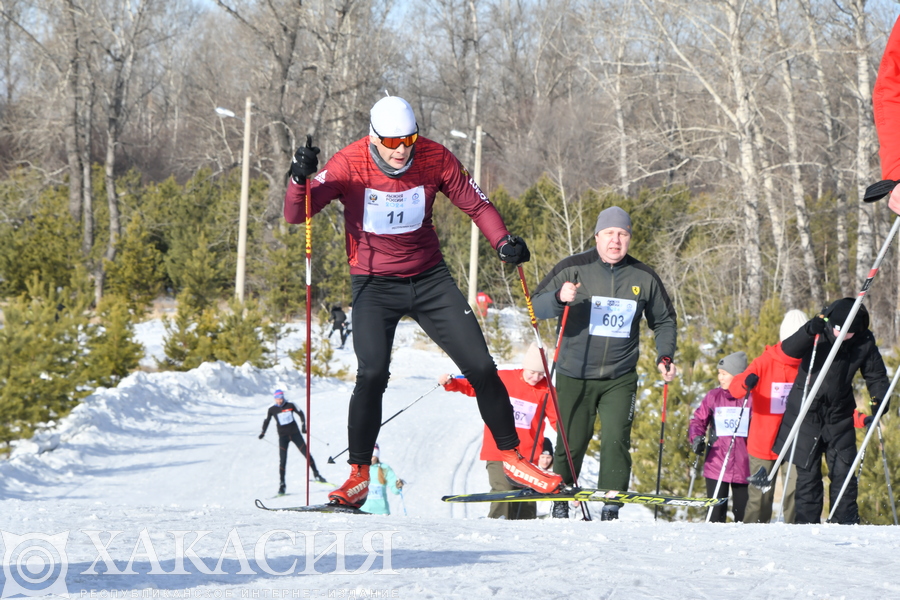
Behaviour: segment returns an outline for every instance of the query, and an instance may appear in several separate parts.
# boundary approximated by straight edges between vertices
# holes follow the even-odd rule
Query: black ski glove
[[[524,240],[517,236],[508,235],[501,239],[497,246],[498,255],[501,261],[510,264],[517,265],[530,261],[530,253]]]
[[[258,439],[263,439],[265,435],[265,433],[260,433],[258,437]]]
[[[703,436],[699,436],[694,439],[691,445],[692,450],[695,454],[699,455],[703,454],[706,448],[706,442]]]
[[[827,325],[827,320],[821,315],[817,315],[806,323],[805,328],[807,334],[811,336],[820,335],[825,332]]]
[[[312,146],[312,137],[308,135],[306,146],[299,147],[294,156],[291,167],[291,174],[294,182],[298,184],[315,174],[318,170],[318,160],[317,156],[321,150],[317,147]]]
[[[307,429],[305,425],[306,424],[304,424],[301,429],[301,433],[304,434],[308,433],[307,432]]]
[[[750,373],[745,379],[744,384],[744,388],[748,393],[756,386],[759,380],[758,375],[754,373]]]

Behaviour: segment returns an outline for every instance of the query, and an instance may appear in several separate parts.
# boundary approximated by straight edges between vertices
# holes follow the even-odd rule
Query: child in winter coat
[[[766,347],[763,353],[752,361],[748,369],[734,378],[728,388],[733,397],[739,397],[746,393],[745,382],[752,373],[759,378],[751,393],[750,404],[753,416],[749,429],[747,443],[751,475],[763,468],[770,472],[779,455],[771,450],[785,411],[787,397],[794,384],[801,359],[787,356],[782,349],[781,343],[806,324],[808,319],[802,311],[795,309],[786,313],[780,327],[780,340],[778,344]],[[745,523],[767,523],[771,520],[775,486],[766,491],[751,485],[748,491],[748,501],[744,517]],[[796,469],[792,469],[788,481],[783,485],[782,508],[785,523],[792,523],[794,519],[794,500],[796,477]],[[788,477],[787,460],[781,466],[783,479]]]
[[[732,510],[735,522],[742,522],[748,497],[748,479],[750,474],[747,441],[751,410],[749,404],[744,406],[743,398],[737,399],[727,391],[733,378],[747,368],[747,355],[743,352],[736,352],[721,359],[718,364],[718,380],[721,386],[708,392],[692,417],[689,426],[689,440],[695,454],[702,455],[706,450],[706,455],[703,472],[706,479],[707,494],[712,498],[721,475],[722,481],[717,497],[728,497],[730,488],[732,499]],[[714,507],[710,521],[715,522],[726,522],[727,503]],[[707,429],[711,423],[715,429],[708,448],[705,439]],[[730,446],[724,476],[721,470]]]
[[[380,462],[380,450],[377,443],[374,448],[371,464],[368,493],[365,503],[361,506],[360,511],[372,514],[390,515],[390,507],[387,495],[388,491],[396,495],[402,490],[404,483],[402,479],[397,478],[391,467],[385,463]]]

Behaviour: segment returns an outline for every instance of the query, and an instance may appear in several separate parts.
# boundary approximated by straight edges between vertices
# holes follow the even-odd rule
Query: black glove
[[[305,425],[306,424],[304,424],[301,429],[301,433],[304,434],[308,433],[307,432],[307,429]]]
[[[692,443],[691,447],[694,453],[698,455],[702,455],[706,448],[706,442],[702,435],[696,437]]]
[[[260,433],[258,437],[258,439],[263,439],[265,435],[265,433]]]
[[[299,183],[315,174],[318,170],[318,160],[317,156],[321,150],[317,147],[312,146],[312,137],[308,135],[306,146],[299,147],[294,156],[291,167],[291,174],[295,183]]]
[[[874,419],[874,415],[869,415],[865,417],[864,416],[863,423],[866,428],[870,426]]]
[[[827,327],[827,320],[820,315],[818,315],[808,321],[805,327],[807,334],[812,336],[824,333]]]
[[[758,375],[754,373],[750,373],[745,379],[744,383],[744,387],[747,392],[750,392],[757,384],[759,380]]]
[[[508,235],[501,239],[497,246],[498,255],[501,261],[510,264],[518,265],[530,260],[530,253],[524,240],[517,236]]]

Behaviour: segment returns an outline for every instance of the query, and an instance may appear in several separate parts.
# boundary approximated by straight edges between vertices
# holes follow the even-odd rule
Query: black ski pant
[[[833,507],[845,479],[850,472],[856,453],[855,432],[851,423],[847,429],[828,439],[824,435],[820,437],[811,455],[811,461],[808,469],[801,465],[795,465],[797,476],[795,499],[795,524],[819,523],[823,512],[824,502],[824,486],[821,466],[824,455],[830,481],[829,492],[830,499],[829,506]],[[858,524],[860,520],[857,501],[858,489],[857,477],[852,475],[831,522],[843,524]]]
[[[734,518],[734,522],[743,522],[749,495],[748,484],[731,483],[722,481],[717,497],[720,498],[727,498],[730,490],[732,501],[732,510]],[[713,508],[712,514],[710,522],[726,522],[727,512],[727,502]],[[707,497],[711,497],[715,490],[718,480],[716,479],[706,478]]]
[[[281,484],[285,484],[285,478],[288,449],[291,442],[295,444],[305,458],[307,451],[307,447],[304,439],[298,429],[288,434],[279,436],[279,454],[280,458],[279,471],[280,480]],[[314,477],[318,478],[319,474],[313,458],[310,454],[309,461],[310,467]]]
[[[348,431],[350,464],[369,465],[382,420],[382,398],[388,383],[391,352],[397,324],[403,316],[411,316],[454,362],[475,390],[478,407],[483,420],[490,430],[499,449],[504,450],[516,448],[519,442],[508,393],[500,378],[475,315],[449,273],[446,264],[442,262],[417,276],[403,278],[360,275],[352,275],[354,349],[358,363],[356,383],[349,405]]]

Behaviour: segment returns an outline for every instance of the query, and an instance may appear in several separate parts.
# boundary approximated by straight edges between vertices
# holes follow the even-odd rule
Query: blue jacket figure
[[[399,494],[404,484],[403,480],[398,478],[390,466],[380,462],[380,452],[377,443],[374,448],[367,499],[360,509],[361,511],[372,514],[390,515],[390,506],[388,500],[388,490],[395,495]]]

